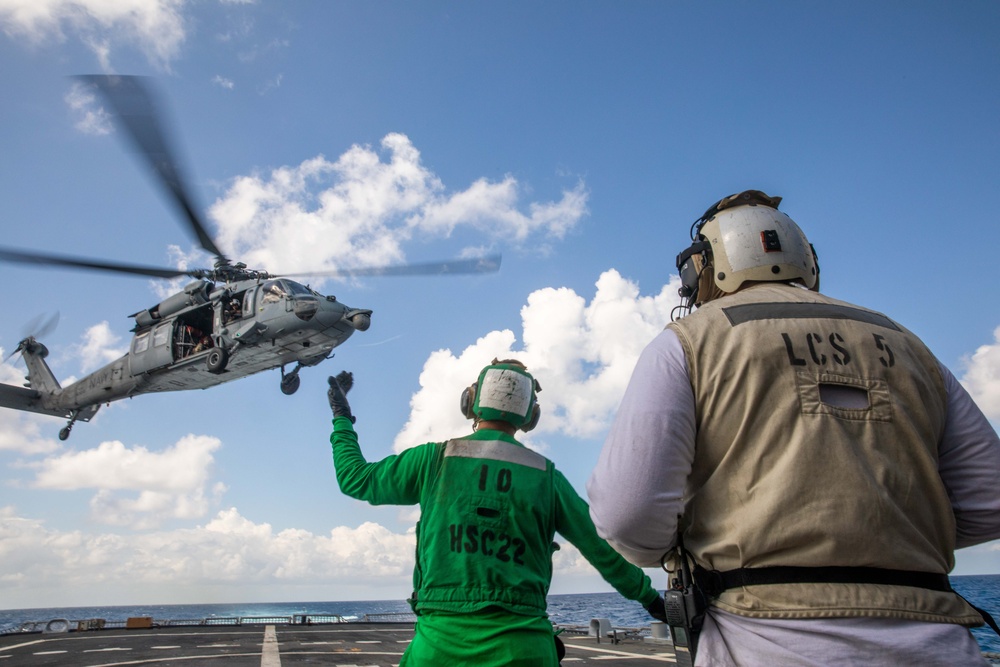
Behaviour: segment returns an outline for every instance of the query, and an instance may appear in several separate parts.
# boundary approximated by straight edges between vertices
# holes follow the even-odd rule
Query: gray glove
[[[328,391],[328,399],[334,418],[343,416],[348,418],[353,423],[355,423],[355,418],[352,414],[346,395],[353,385],[353,374],[345,370],[340,372],[336,377],[329,377],[328,382],[330,387]]]

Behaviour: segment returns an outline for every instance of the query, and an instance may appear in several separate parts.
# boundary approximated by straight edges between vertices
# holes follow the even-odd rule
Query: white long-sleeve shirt
[[[683,513],[685,488],[695,454],[695,403],[683,349],[674,331],[666,329],[649,344],[640,357],[587,487],[592,517],[599,534],[630,561],[644,567],[659,567],[661,557],[675,545],[678,516]],[[698,648],[697,665],[831,665],[836,664],[897,665],[901,664],[942,665],[984,664],[978,647],[968,630],[959,625],[890,620],[857,619],[788,620],[752,619],[712,609],[707,617]],[[995,481],[1000,478],[1000,437],[952,373],[941,366],[948,396],[948,413],[943,437],[939,445],[939,472],[949,495],[956,518],[958,548],[1000,538],[1000,496]],[[941,647],[937,658],[928,652],[929,641]]]

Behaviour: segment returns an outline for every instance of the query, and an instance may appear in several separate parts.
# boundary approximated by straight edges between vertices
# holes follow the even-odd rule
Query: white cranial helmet
[[[682,280],[681,295],[692,300],[697,297],[700,266],[711,270],[715,285],[724,293],[736,292],[746,281],[796,281],[810,289],[818,289],[819,268],[814,251],[803,232],[793,220],[776,209],[782,198],[769,196],[760,191],[750,190],[722,199],[710,208],[693,226],[693,245],[677,257]],[[691,259],[703,252],[702,261],[695,263]]]
[[[524,431],[529,431],[537,425],[541,413],[537,401],[537,392],[541,391],[540,384],[527,370],[522,362],[512,359],[501,361],[495,358],[491,364],[483,368],[476,382],[464,390],[460,399],[460,406],[463,414],[469,419],[492,421],[496,420],[505,421]]]

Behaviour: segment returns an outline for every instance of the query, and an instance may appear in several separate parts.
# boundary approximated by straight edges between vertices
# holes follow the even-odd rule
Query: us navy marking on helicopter
[[[138,148],[141,155],[180,212],[201,247],[216,258],[213,269],[184,270],[143,266],[5,248],[0,248],[0,261],[101,271],[168,279],[187,275],[197,280],[161,302],[131,315],[136,324],[128,353],[65,388],[60,385],[45,361],[49,349],[30,334],[16,346],[28,370],[25,387],[0,384],[0,406],[66,418],[68,422],[58,435],[64,441],[77,421],[88,422],[103,404],[147,393],[203,389],[275,368],[281,369],[280,390],[287,395],[295,393],[300,383],[299,372],[329,358],[333,349],[342,344],[356,331],[368,330],[373,310],[350,307],[291,278],[302,276],[362,276],[451,275],[498,271],[500,255],[460,260],[274,275],[228,259],[212,240],[182,184],[181,173],[160,128],[152,94],[141,78],[115,75],[78,77],[98,89],[117,115],[118,125]]]

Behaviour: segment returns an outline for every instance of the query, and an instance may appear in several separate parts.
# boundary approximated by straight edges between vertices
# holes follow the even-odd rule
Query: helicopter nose
[[[371,311],[359,311],[346,318],[352,327],[359,331],[367,331],[371,323]]]
[[[319,304],[315,298],[300,298],[296,298],[293,311],[298,318],[304,321],[310,321],[316,314],[319,308]]]

